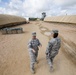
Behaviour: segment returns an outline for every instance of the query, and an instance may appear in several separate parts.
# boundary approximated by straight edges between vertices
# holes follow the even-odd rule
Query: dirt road
[[[48,64],[47,64],[45,56],[46,47],[48,42],[50,38],[49,35],[49,31],[56,28],[56,29],[60,30],[60,36],[63,40],[62,46],[65,42],[68,42],[65,44],[69,44],[69,46],[74,47],[73,51],[76,47],[76,38],[75,40],[76,34],[76,28],[74,27],[67,26],[61,25],[61,26],[57,24],[56,25],[42,22],[32,22],[29,24],[27,24],[19,26],[17,27],[23,27],[23,30],[26,32],[22,34],[16,34],[6,35],[2,35],[0,31],[0,75],[32,75],[30,71],[30,62],[29,55],[27,47],[28,41],[31,37],[31,35],[32,31],[36,31],[37,32],[37,36],[40,40],[43,46],[39,51],[39,58],[38,56],[39,64],[35,66],[36,70],[36,74],[34,75],[76,75],[76,66],[72,61],[70,57],[68,58],[66,54],[67,51],[66,46],[65,49],[63,45],[62,48],[61,48],[59,53],[54,60],[54,72],[50,73],[49,70]],[[68,41],[66,40],[70,40],[70,44]],[[62,38],[63,37],[65,38]]]

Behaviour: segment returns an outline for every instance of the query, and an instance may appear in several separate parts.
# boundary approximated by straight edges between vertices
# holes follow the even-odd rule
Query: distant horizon
[[[25,17],[38,17],[38,18],[42,17],[41,13],[45,12],[47,15],[48,16],[54,16],[67,15],[65,14],[70,15],[76,15],[76,0],[0,0],[0,14],[4,14],[15,15]]]
[[[42,18],[40,17],[29,17],[25,16],[25,17],[17,15],[9,14],[0,14],[1,15],[9,15],[21,17],[26,19],[31,18]],[[75,15],[76,17],[76,14],[72,15],[74,14],[70,15],[63,15],[51,16],[45,16],[48,17],[53,17],[64,16],[74,16]]]

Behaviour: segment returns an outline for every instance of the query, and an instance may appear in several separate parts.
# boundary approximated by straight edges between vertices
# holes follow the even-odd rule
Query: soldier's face
[[[33,36],[33,39],[36,39],[36,36]]]
[[[51,37],[53,37],[54,33],[51,33]]]

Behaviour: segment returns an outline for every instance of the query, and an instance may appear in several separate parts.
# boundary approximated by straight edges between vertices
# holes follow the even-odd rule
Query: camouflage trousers
[[[46,55],[46,59],[48,64],[50,65],[48,66],[53,66],[53,61],[55,56],[51,57],[53,56],[50,56]]]
[[[34,64],[36,63],[38,55],[38,52],[34,53],[31,51],[30,53],[29,51],[30,59],[30,68],[34,68]]]

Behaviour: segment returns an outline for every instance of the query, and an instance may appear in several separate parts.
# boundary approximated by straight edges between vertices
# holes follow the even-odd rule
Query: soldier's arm
[[[34,52],[35,53],[36,52],[32,47],[31,39],[28,44],[28,46],[29,50]]]
[[[53,43],[52,42],[48,42],[48,45],[46,51],[46,56],[49,52],[50,54],[51,49],[52,51]]]
[[[28,48],[29,50],[33,50],[32,47],[31,39],[28,43]]]
[[[58,49],[60,49],[61,45],[61,39],[59,39],[57,45],[58,45]]]
[[[38,46],[42,46],[42,45],[39,40],[40,39],[36,39],[38,40]]]

